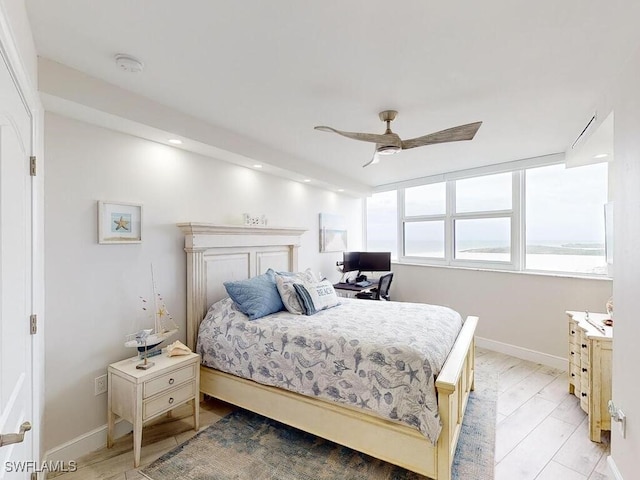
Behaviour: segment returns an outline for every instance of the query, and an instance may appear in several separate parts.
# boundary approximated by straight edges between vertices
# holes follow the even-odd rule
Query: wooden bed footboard
[[[238,377],[201,365],[200,389],[203,393],[307,432],[437,480],[450,480],[452,463],[469,394],[473,388],[474,378],[474,334],[478,319],[474,317],[468,317],[436,382],[440,414],[443,428],[435,446],[417,430],[367,413],[361,410],[340,404],[305,396]]]

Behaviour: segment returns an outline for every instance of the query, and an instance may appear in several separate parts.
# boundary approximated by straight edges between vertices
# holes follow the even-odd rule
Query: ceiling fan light
[[[388,145],[386,146],[382,145],[377,148],[377,153],[381,155],[389,155],[394,154],[400,151],[401,147],[396,146],[392,145]]]

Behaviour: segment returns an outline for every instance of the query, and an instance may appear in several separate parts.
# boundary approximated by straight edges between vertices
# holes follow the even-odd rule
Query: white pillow
[[[298,295],[299,303],[301,304],[306,315],[312,315],[322,310],[336,306],[340,304],[336,293],[331,282],[327,280],[319,282],[311,283],[307,282],[299,283],[294,283],[293,286]]]
[[[314,283],[318,281],[318,279],[310,268],[309,268],[302,272],[277,272],[276,279],[276,286],[282,301],[286,309],[291,313],[300,315],[305,313],[304,309],[299,300],[298,295],[293,285],[296,283],[301,283],[305,282]]]

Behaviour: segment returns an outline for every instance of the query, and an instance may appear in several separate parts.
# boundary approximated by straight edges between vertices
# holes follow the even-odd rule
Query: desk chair
[[[377,288],[374,288],[367,292],[361,292],[356,294],[356,298],[374,300],[384,300],[389,301],[390,297],[389,293],[390,287],[393,277],[393,273],[389,273],[380,277]]]

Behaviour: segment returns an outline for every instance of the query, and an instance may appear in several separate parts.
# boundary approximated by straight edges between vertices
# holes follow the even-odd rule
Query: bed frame
[[[417,430],[347,406],[301,395],[238,377],[203,366],[200,370],[200,389],[203,393],[372,456],[438,480],[450,480],[452,463],[469,394],[474,384],[474,334],[478,319],[470,315],[466,321],[436,381],[439,409],[443,428],[435,446]],[[242,226],[221,226],[199,223],[180,223],[179,227],[185,235],[185,250],[187,254],[187,345],[194,350],[200,323],[212,303],[226,297],[223,281],[245,279],[264,272],[269,267],[277,270],[298,271],[298,250],[304,229]]]

